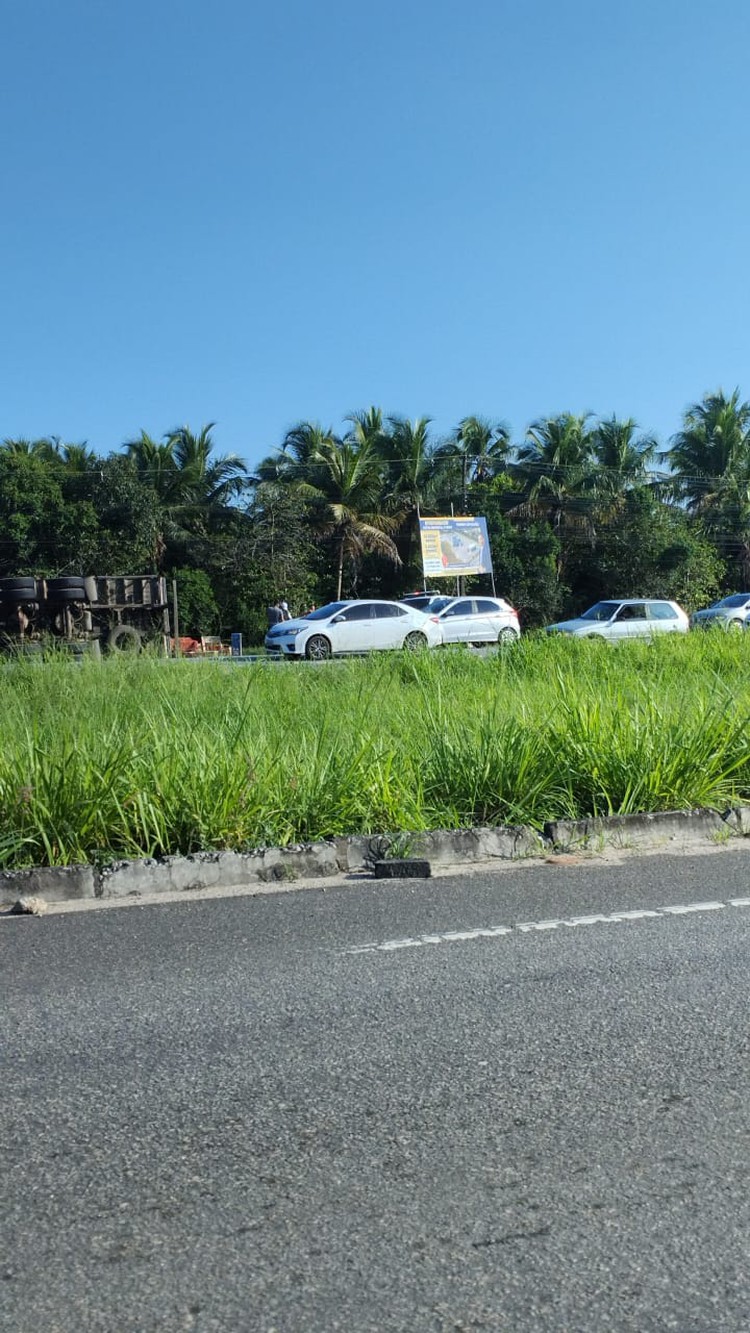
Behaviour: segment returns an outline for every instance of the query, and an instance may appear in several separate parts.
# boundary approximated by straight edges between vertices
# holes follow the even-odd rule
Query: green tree
[[[383,460],[382,495],[383,510],[392,517],[399,556],[398,564],[403,566],[409,580],[421,573],[420,563],[415,560],[415,551],[419,549],[418,536],[419,515],[432,509],[435,496],[435,455],[429,433],[430,419],[422,416],[413,421],[395,416],[389,418],[389,431],[380,438],[379,451]]]
[[[625,493],[637,486],[649,484],[649,466],[655,455],[657,447],[655,437],[637,434],[638,428],[633,418],[620,419],[613,417],[600,421],[595,428],[592,435],[593,453],[597,464],[596,487],[599,496],[608,501],[619,502]]]
[[[180,633],[197,639],[202,635],[219,633],[220,629],[220,614],[211,581],[204,569],[176,569],[171,574],[177,586],[179,623]]]
[[[0,572],[4,575],[82,573],[87,565],[87,555],[96,534],[97,520],[95,509],[90,502],[73,503],[64,496],[59,472],[41,452],[8,451],[0,453]]]
[[[91,465],[85,479],[91,504],[97,516],[97,527],[91,538],[87,554],[87,568],[93,572],[117,575],[158,572],[163,551],[162,518],[158,497],[153,487],[140,477],[131,459],[120,454],[114,454]]]
[[[572,590],[568,609],[576,612],[602,597],[623,596],[670,597],[692,609],[713,599],[721,585],[725,568],[702,524],[689,516],[680,507],[666,503],[645,486],[629,491],[616,516],[609,522],[600,524],[595,550],[569,567]]]
[[[345,566],[350,563],[355,588],[363,555],[374,552],[399,565],[400,556],[392,535],[398,526],[398,519],[383,511],[383,463],[379,449],[379,437],[372,438],[365,415],[350,417],[353,430],[343,439],[314,423],[301,422],[288,432],[281,449],[260,465],[256,475],[257,484],[272,480],[291,486],[307,504],[311,530],[319,540],[330,542],[333,548],[336,571],[336,597],[341,598]]]
[[[528,520],[546,519],[560,543],[558,573],[563,576],[571,540],[583,537],[590,546],[595,536],[594,516],[596,493],[596,461],[594,451],[594,435],[587,415],[566,414],[537,421],[527,430],[526,443],[519,447],[511,472],[521,491],[521,498],[511,511],[517,518]]]
[[[436,462],[444,464],[450,460],[458,465],[460,472],[461,510],[468,513],[469,492],[474,486],[486,484],[505,470],[508,460],[510,445],[510,435],[508,427],[503,423],[492,423],[481,417],[473,415],[463,418],[450,439],[437,450]]]
[[[718,551],[725,554],[733,571],[745,587],[750,586],[750,403],[741,401],[739,388],[729,397],[720,391],[691,406],[685,414],[681,431],[673,438],[668,458],[674,477],[674,489],[692,513],[701,518]]]
[[[221,529],[227,519],[233,503],[248,484],[246,465],[237,456],[215,456],[210,423],[196,435],[185,426],[171,430],[160,443],[143,431],[138,438],[125,444],[126,454],[133,462],[140,480],[150,485],[158,498],[162,530],[157,544],[159,567],[163,569],[189,556],[193,542]]]

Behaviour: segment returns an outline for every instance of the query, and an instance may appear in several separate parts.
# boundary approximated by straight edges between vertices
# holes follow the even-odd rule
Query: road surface
[[[750,849],[695,856],[631,858],[617,866],[567,862],[423,881],[8,919],[0,922],[4,985],[3,1154],[0,1326],[16,1333],[209,1333],[299,1333],[472,1330],[723,1333],[750,1329],[750,1106],[748,1068]]]

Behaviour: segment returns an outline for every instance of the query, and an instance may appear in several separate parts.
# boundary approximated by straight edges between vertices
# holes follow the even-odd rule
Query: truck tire
[[[108,652],[117,652],[140,653],[142,646],[142,634],[136,627],[125,624],[118,624],[110,630],[107,641]]]
[[[35,602],[39,600],[39,593],[37,581],[34,577],[7,577],[0,579],[0,601],[13,604],[29,602]]]
[[[47,580],[46,584],[48,600],[55,603],[88,602],[88,598],[84,578],[67,576]]]

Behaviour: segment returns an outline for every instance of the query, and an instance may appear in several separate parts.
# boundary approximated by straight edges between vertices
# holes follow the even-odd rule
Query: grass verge
[[[750,636],[696,635],[613,648],[562,638],[528,637],[512,648],[481,658],[469,650],[377,656],[316,667],[178,663],[144,659],[95,662],[15,661],[0,669],[0,867],[7,868],[292,843],[345,834],[526,822],[539,827],[546,819],[730,804],[750,797]]]

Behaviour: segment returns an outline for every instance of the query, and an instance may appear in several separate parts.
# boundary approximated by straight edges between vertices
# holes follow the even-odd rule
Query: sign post
[[[494,589],[494,574],[485,517],[452,517],[420,518],[419,523],[423,566],[425,583],[434,578],[459,578],[474,574],[488,574],[492,576]]]

